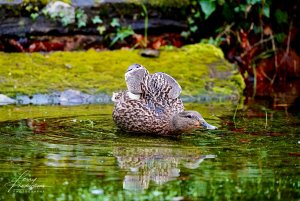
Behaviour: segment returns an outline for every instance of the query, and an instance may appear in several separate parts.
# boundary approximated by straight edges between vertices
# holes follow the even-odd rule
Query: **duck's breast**
[[[157,99],[148,99],[142,98],[138,100],[134,100],[129,97],[126,93],[122,93],[122,94],[116,103],[113,113],[113,118],[116,123],[118,127],[128,132],[145,133],[151,133],[162,134],[167,133],[170,129],[170,120],[174,114],[183,111],[183,105],[180,99],[174,99],[171,101],[157,101]]]
[[[122,102],[122,100],[115,104],[115,107],[113,113],[113,118],[117,125],[118,126],[122,129],[129,132],[134,132],[149,133],[149,132],[153,126],[154,119],[153,112],[151,109],[144,100],[133,100],[126,98]]]

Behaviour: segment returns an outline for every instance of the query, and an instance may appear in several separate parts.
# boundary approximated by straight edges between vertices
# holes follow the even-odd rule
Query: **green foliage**
[[[142,15],[143,17],[144,15],[144,47],[147,47],[148,39],[148,25],[149,21],[148,16],[148,12],[147,8],[145,4],[143,4],[141,5],[143,10]]]
[[[270,7],[269,6],[265,6],[262,8],[262,12],[265,17],[270,18]]]
[[[112,27],[120,27],[119,19],[117,18],[113,18],[110,24]]]
[[[199,3],[203,12],[205,15],[205,19],[206,19],[215,11],[216,7],[216,1],[212,0],[199,0]],[[197,13],[196,12],[195,17],[197,17]]]
[[[97,30],[101,36],[102,35],[103,35],[106,30],[106,29],[105,25],[100,25],[98,27],[97,25]]]
[[[253,86],[255,95],[256,86],[261,87],[264,79],[266,84],[272,85],[279,80],[285,80],[280,76],[287,76],[277,70],[283,65],[283,62],[277,62],[277,58],[276,54],[286,47],[286,52],[291,51],[289,47],[293,45],[292,37],[295,33],[294,27],[297,27],[299,17],[297,14],[296,3],[287,6],[275,1],[267,0],[218,1],[194,0],[192,4],[191,13],[188,19],[189,31],[181,34],[185,37],[192,37],[197,39],[204,43],[212,44],[224,48],[229,59],[237,62],[247,83]],[[263,67],[261,60],[268,58],[269,66],[275,66],[272,73],[272,67]],[[261,70],[256,72],[258,66]],[[260,78],[258,81],[256,75]],[[269,72],[272,76],[267,75]],[[213,37],[213,30],[215,33]]]
[[[256,17],[254,17],[248,17],[249,14],[253,15],[262,16],[266,18],[270,18],[270,6],[272,2],[269,0],[248,0],[240,2],[234,1],[212,0],[193,0],[191,5],[193,5],[191,9],[191,15],[187,19],[189,27],[189,34],[185,33],[183,34],[187,36],[190,35],[196,35],[202,32],[199,28],[200,24],[205,23],[212,15],[225,18],[226,24],[218,29],[217,33],[221,33],[225,30],[227,25],[231,23],[235,23],[236,29],[249,29],[252,23],[258,27],[260,27],[257,21],[249,21]],[[277,12],[277,18],[282,18],[282,21],[286,22],[286,18],[283,13]],[[219,12],[219,11],[221,11],[221,16]],[[260,29],[259,32],[263,32]],[[218,11],[218,13],[215,12]]]
[[[25,6],[25,10],[29,12],[35,12],[39,11],[39,10],[38,6],[34,6],[31,4],[29,4]]]
[[[288,16],[287,12],[277,9],[275,12],[275,15],[277,23],[280,25],[288,23]]]
[[[103,24],[103,20],[99,17],[101,16],[96,15],[98,16],[94,16],[92,19],[92,23],[96,25],[97,25],[97,30],[101,36],[102,35],[103,35],[106,30],[106,26]]]
[[[279,34],[275,34],[274,36],[277,42],[279,43],[283,43],[287,36],[287,34],[283,33],[277,33]]]
[[[126,38],[134,34],[134,32],[131,27],[130,25],[127,27],[121,27],[121,26],[118,19],[117,18],[113,18],[110,24],[112,27],[116,28],[116,33],[112,34],[114,35],[114,37],[111,42],[110,45],[110,47],[114,45],[117,41],[122,41]]]
[[[210,44],[216,46],[220,46],[221,42],[222,44],[223,38],[215,38],[211,37],[208,39],[203,39],[202,38],[201,43],[206,44]]]
[[[73,23],[74,23],[75,19],[78,16],[73,16],[78,14],[73,12],[75,11],[70,8],[69,10],[61,10],[54,12],[50,12],[48,11],[48,7],[46,7],[40,12],[42,13],[47,17],[54,21],[58,21],[62,23],[63,26],[67,26]]]
[[[103,23],[102,19],[98,16],[96,16],[93,18],[92,19],[93,24],[98,24]]]
[[[186,39],[188,39],[189,35],[190,37],[190,32],[188,31],[182,31],[181,34],[181,36],[185,38]]]
[[[40,15],[37,13],[31,13],[31,15],[30,16],[32,20],[36,20],[36,18]]]
[[[115,36],[113,40],[111,41],[110,46],[112,46],[118,41],[122,41],[126,38],[134,34],[135,33],[132,29],[131,26],[127,26],[129,27],[124,27],[118,28]]]
[[[77,21],[77,26],[78,28],[85,27],[87,24],[88,17],[87,14],[86,15],[83,9],[76,9],[75,14]]]

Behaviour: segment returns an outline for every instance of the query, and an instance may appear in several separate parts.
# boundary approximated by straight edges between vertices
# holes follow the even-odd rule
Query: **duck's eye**
[[[137,65],[136,68],[140,68],[142,66]]]
[[[187,118],[192,118],[192,115],[187,115]]]

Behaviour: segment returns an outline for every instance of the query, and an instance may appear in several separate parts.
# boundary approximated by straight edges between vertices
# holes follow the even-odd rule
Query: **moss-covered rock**
[[[32,95],[38,93],[47,93],[55,91],[62,91],[68,89],[74,89],[91,94],[102,92],[107,94],[126,88],[124,78],[124,74],[128,66],[134,63],[139,63],[145,66],[151,73],[160,71],[165,72],[177,79],[183,89],[182,94],[186,96],[196,96],[201,94],[212,95],[234,95],[238,96],[242,91],[244,87],[243,79],[235,68],[224,59],[222,51],[216,47],[209,45],[197,44],[195,45],[189,45],[179,49],[162,50],[159,58],[152,59],[139,56],[139,50],[125,50],[107,51],[99,52],[92,50],[85,52],[55,52],[47,54],[35,53],[30,54],[18,53],[0,53],[0,93],[13,97],[20,94]]]

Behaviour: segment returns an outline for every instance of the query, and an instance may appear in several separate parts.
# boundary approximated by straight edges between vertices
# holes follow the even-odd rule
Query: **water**
[[[119,131],[113,123],[111,116],[112,105],[64,106],[6,106],[0,108],[0,189],[0,200],[173,200],[300,200],[300,194],[300,137],[299,118],[283,111],[272,111],[260,106],[239,106],[237,110],[235,105],[209,104],[188,104],[186,108],[200,111],[209,123],[220,128],[215,131],[198,130],[179,138],[169,138],[163,137],[125,134]]]

